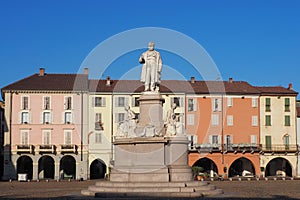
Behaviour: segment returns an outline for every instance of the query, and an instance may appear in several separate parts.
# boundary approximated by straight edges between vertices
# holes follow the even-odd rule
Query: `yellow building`
[[[297,160],[297,156],[294,155],[297,153],[296,130],[296,97],[298,93],[293,91],[291,83],[288,88],[278,87],[257,87],[257,89],[261,91],[260,102],[260,142],[262,146],[262,149],[260,157],[260,161],[261,171],[263,171],[265,176],[296,176]]]

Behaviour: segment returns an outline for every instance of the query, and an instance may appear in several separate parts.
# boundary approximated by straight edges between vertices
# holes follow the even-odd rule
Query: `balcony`
[[[38,148],[39,146],[38,150],[40,154],[50,153],[51,154],[56,154],[56,146],[54,145],[39,145]]]
[[[62,154],[71,153],[78,154],[78,146],[74,144],[63,144],[65,145],[61,145],[60,148],[60,153]]]
[[[213,153],[220,152],[224,151],[224,153],[252,153],[259,152],[261,151],[261,147],[257,144],[223,144],[223,150],[221,144],[196,144],[192,146],[189,146],[189,152],[196,151],[200,153],[206,152]]]
[[[34,145],[17,145],[17,153],[20,154],[34,154]]]
[[[222,149],[220,144],[197,144],[193,146],[194,147],[189,150],[191,150],[196,149],[199,153],[202,152],[211,152],[209,153],[216,152],[221,152]]]
[[[259,152],[261,149],[260,145],[256,144],[242,143],[238,144],[224,144],[224,153],[232,152],[235,153],[252,153]]]
[[[298,152],[298,146],[296,144],[290,145],[285,145],[279,144],[281,145],[276,144],[274,145],[262,145],[262,152],[267,153],[294,153]]]

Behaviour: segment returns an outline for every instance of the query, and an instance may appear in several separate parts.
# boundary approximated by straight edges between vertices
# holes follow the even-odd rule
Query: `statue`
[[[172,136],[176,135],[176,116],[174,112],[174,111],[177,107],[176,103],[173,103],[170,110],[167,111],[165,122],[166,131],[166,135],[164,136]]]
[[[170,137],[170,136],[174,136],[178,135],[179,136],[186,135],[186,131],[185,130],[184,125],[181,119],[183,116],[183,114],[177,115],[174,112],[174,111],[177,107],[176,103],[173,103],[170,110],[167,111],[165,123],[166,132],[165,136]]]
[[[119,126],[117,132],[116,137],[127,137],[131,138],[132,137],[136,137],[135,129],[136,127],[136,116],[134,112],[130,108],[130,106],[125,106],[125,108],[124,108],[127,113],[126,112],[125,120],[120,122],[119,121]]]
[[[145,87],[144,91],[148,91],[150,89],[152,91],[159,91],[159,86],[161,77],[162,65],[162,60],[160,56],[160,53],[155,50],[154,49],[154,44],[153,42],[149,42],[148,46],[148,50],[141,55],[139,59],[139,61],[142,65],[143,63],[141,77],[141,82],[143,82],[145,86]]]

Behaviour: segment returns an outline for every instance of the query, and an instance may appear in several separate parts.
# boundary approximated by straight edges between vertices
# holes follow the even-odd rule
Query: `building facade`
[[[259,106],[259,91],[245,82],[236,82],[231,79],[227,82],[210,82],[207,87],[210,85],[211,89],[199,84],[197,94],[192,96],[188,95],[187,100],[188,104],[187,109],[187,131],[193,139],[189,156],[189,164],[192,166],[198,166],[203,168],[203,172],[212,177],[218,175],[225,177],[230,177],[248,175],[254,176],[260,174],[259,155]],[[197,85],[197,82],[193,84]]]
[[[5,87],[2,90],[6,104],[6,108],[5,117],[8,122],[8,130],[5,131],[4,150],[4,161],[5,159],[3,179],[5,180],[17,178],[17,174],[27,174],[27,178],[35,180],[40,179],[87,179],[86,166],[87,160],[86,135],[85,135],[87,124],[86,116],[87,94],[87,82],[88,80],[86,75],[57,74],[45,74],[44,69],[40,69],[40,73],[21,80]]]
[[[113,144],[115,134],[121,122],[125,120],[126,116],[125,106],[130,106],[131,110],[135,112],[137,121],[139,114],[139,98],[144,88],[141,82],[137,80],[112,80],[108,77],[104,80],[89,80],[87,68],[83,74],[47,74],[42,67],[38,73],[28,77],[2,88],[2,96],[5,100],[5,111],[2,128],[4,133],[3,142],[3,173],[2,180],[17,179],[18,174],[27,174],[29,179],[100,179],[105,177],[114,163]],[[204,173],[211,177],[216,176],[230,177],[241,176],[271,176],[276,175],[297,176],[297,159],[298,152],[296,140],[296,99],[297,93],[290,88],[276,87],[255,87],[244,81],[197,81],[192,77],[190,81],[168,80],[162,80],[160,86],[160,93],[164,99],[163,110],[163,118],[174,103],[178,106],[174,111],[185,127],[189,138],[189,165],[202,167]]]
[[[299,165],[300,159],[300,101],[297,101],[296,105],[297,115],[297,142],[298,150],[297,171],[297,176],[300,177],[300,163]]]
[[[292,85],[290,84],[288,88],[278,87],[257,87],[257,89],[261,91],[260,102],[260,139],[262,147],[262,150],[260,158],[260,163],[261,169],[264,173],[265,176],[288,176],[290,177],[297,176],[297,156],[298,152],[297,141],[297,126],[296,99],[297,93],[292,90]]]
[[[0,101],[0,177],[4,176],[3,175],[4,161],[4,131],[6,127],[6,123],[4,115],[5,106],[3,101]]]

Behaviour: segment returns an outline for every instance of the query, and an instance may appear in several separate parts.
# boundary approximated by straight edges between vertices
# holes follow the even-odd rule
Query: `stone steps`
[[[199,181],[181,182],[159,182],[155,183],[151,182],[115,182],[103,181],[99,181],[95,183],[96,186],[103,187],[149,187],[153,186],[154,183],[156,187],[192,187],[203,186],[208,185],[208,183],[203,181]]]
[[[187,182],[162,182],[156,183],[144,182],[140,183],[134,182],[116,182],[100,181],[93,185],[88,187],[88,190],[81,190],[82,195],[89,196],[93,196],[101,198],[112,197],[197,197],[218,195],[223,193],[223,190],[218,189],[213,185],[211,185],[206,182],[193,181]]]

